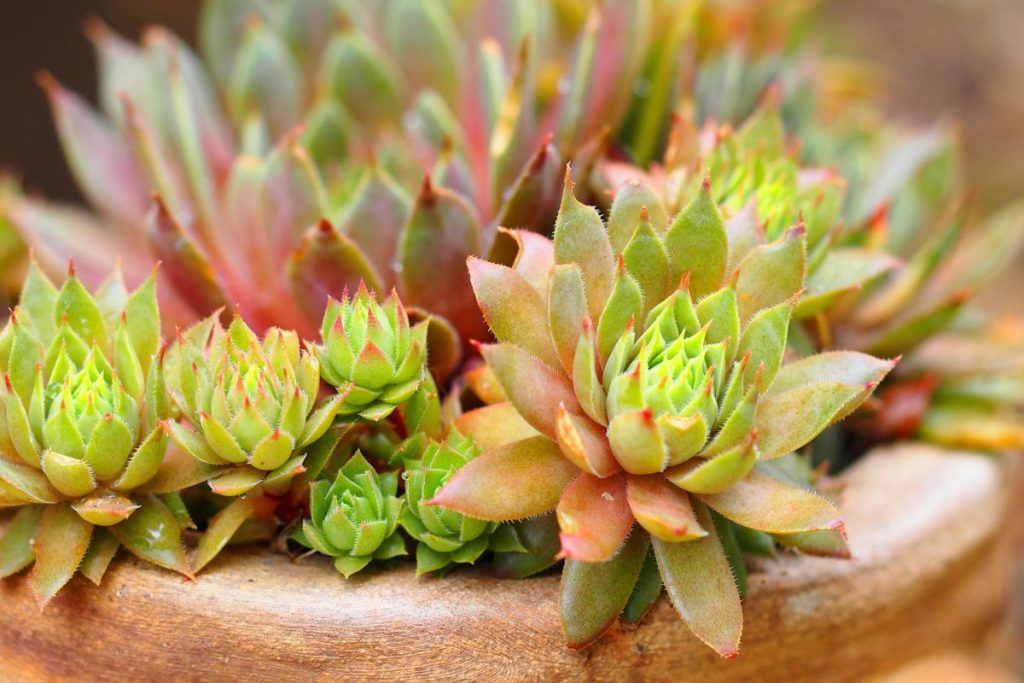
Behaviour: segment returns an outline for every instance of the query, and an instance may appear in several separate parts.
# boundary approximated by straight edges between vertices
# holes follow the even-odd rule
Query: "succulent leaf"
[[[628,602],[641,571],[649,546],[648,538],[641,534],[633,534],[625,543],[620,551],[603,563],[587,562],[569,559],[562,574],[561,593],[561,615],[563,631],[570,649],[581,649],[598,639],[615,623]]]

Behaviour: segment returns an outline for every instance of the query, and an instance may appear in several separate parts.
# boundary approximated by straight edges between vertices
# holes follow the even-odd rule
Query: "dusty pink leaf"
[[[570,482],[580,471],[563,456],[555,442],[541,435],[521,440],[493,449],[470,461],[456,472],[443,488],[434,495],[429,504],[453,510],[475,518],[494,521],[510,521],[538,515],[553,510]]]
[[[567,558],[588,562],[604,562],[613,556],[620,547],[633,524],[634,518],[627,501],[625,474],[620,474],[605,478],[599,478],[582,471],[565,491],[557,506],[556,513],[559,523],[562,552]]]

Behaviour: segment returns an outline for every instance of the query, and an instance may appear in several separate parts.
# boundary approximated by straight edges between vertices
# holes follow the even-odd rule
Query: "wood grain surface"
[[[297,562],[254,548],[229,551],[192,583],[133,560],[118,560],[99,589],[79,577],[40,614],[20,576],[0,583],[0,681],[87,681],[498,680],[852,681],[895,670],[920,657],[975,643],[1000,619],[1005,608],[1007,535],[1003,533],[1010,486],[1002,460],[968,453],[951,453],[913,444],[874,451],[849,471],[842,507],[855,559],[844,561],[786,555],[758,563],[745,604],[744,640],[738,660],[724,662],[692,637],[663,597],[640,627],[622,631],[583,653],[570,653],[562,643],[558,617],[558,577],[548,576],[522,581],[498,581],[482,568],[456,571],[445,579],[415,578],[409,563],[394,570],[374,570],[347,582],[316,557]]]

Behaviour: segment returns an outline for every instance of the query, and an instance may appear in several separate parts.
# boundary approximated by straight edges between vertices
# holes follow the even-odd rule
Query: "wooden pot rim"
[[[0,582],[0,662],[25,680],[82,679],[232,680],[273,681],[322,679],[501,679],[630,678],[708,680],[855,680],[865,673],[889,670],[913,658],[974,638],[998,619],[1006,596],[1003,530],[1010,484],[1005,462],[995,457],[906,443],[872,451],[841,477],[847,485],[840,503],[854,559],[848,561],[787,555],[756,562],[745,604],[745,631],[739,659],[724,663],[690,634],[664,597],[638,628],[624,629],[582,654],[564,648],[559,623],[557,574],[519,581],[494,579],[485,568],[458,569],[445,578],[415,577],[410,563],[391,570],[373,570],[345,582],[322,557],[296,561],[255,548],[231,550],[204,571],[195,583],[132,559],[118,559],[98,589],[78,576],[41,614],[21,578]]]

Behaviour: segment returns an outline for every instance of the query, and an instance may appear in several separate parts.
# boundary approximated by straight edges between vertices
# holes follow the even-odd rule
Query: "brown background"
[[[81,31],[83,20],[90,16],[98,16],[123,35],[137,40],[143,27],[156,23],[166,25],[191,41],[200,0],[7,0],[0,16],[0,167],[13,170],[21,175],[30,189],[61,199],[77,199],[79,195],[64,164],[45,99],[34,78],[39,69],[45,68],[74,90],[94,100],[96,86],[93,48]]]

